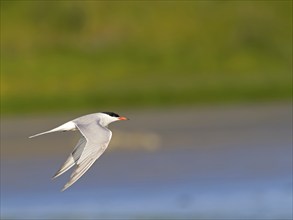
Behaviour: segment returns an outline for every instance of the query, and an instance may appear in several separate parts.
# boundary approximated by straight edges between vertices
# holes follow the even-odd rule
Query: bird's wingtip
[[[64,186],[61,190],[61,192],[63,192],[71,185],[66,185],[68,184],[64,185]]]

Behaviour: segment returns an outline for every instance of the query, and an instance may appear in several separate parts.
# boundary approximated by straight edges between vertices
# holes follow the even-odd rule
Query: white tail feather
[[[30,136],[29,138],[33,138],[41,135],[53,132],[55,131],[49,130],[51,131],[47,131],[45,132],[39,133],[35,135]]]
[[[70,121],[71,122],[68,122],[58,127],[48,131],[36,134],[37,135],[33,135],[28,138],[31,138],[36,137],[41,135],[53,132],[61,131],[65,131],[76,130],[76,126],[74,122]]]

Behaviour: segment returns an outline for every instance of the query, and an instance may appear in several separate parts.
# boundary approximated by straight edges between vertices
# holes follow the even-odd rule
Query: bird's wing
[[[83,151],[87,141],[86,140],[84,137],[81,137],[74,149],[72,153],[71,153],[66,161],[56,173],[52,178],[54,179],[66,172],[68,170],[76,164],[81,155],[82,151]]]
[[[69,182],[66,184],[62,190],[63,191],[69,187],[79,179],[92,165],[103,153],[107,147],[110,141],[112,134],[110,130],[101,126],[98,122],[95,121],[90,123],[83,123],[78,121],[75,122],[78,129],[87,141],[83,149],[77,148],[76,150],[80,152],[80,155],[77,161],[76,160],[77,167],[71,175]]]

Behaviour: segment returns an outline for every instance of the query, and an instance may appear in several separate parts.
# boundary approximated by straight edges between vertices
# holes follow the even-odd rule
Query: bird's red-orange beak
[[[122,116],[117,119],[121,120],[130,120],[127,118]]]

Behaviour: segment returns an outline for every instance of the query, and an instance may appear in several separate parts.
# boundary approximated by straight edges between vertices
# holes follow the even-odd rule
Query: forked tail
[[[76,126],[74,122],[70,121],[71,122],[68,122],[58,127],[51,130],[45,132],[39,133],[35,135],[30,136],[29,138],[37,137],[38,136],[49,133],[60,131],[65,131],[76,130]]]

